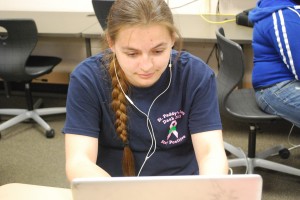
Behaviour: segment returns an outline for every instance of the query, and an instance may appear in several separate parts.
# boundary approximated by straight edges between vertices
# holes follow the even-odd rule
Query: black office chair
[[[34,105],[31,92],[31,84],[32,80],[46,74],[50,73],[57,64],[61,62],[61,58],[48,56],[33,56],[31,54],[36,45],[38,40],[36,23],[30,19],[0,19],[0,27],[6,31],[0,33],[0,77],[5,83],[17,82],[24,83],[25,89],[24,87],[27,104],[27,109],[20,109],[10,108],[8,109],[0,108],[0,115],[14,115],[16,116],[0,124],[0,132],[16,124],[28,119],[32,119],[35,121],[46,130],[46,137],[50,138],[54,137],[55,131],[39,116],[65,113],[66,111],[65,107],[49,108],[43,108],[37,109],[39,103]],[[6,87],[8,93],[10,89]]]
[[[300,176],[300,170],[292,167],[266,160],[267,157],[278,153],[283,158],[289,158],[289,151],[281,145],[276,146],[259,153],[256,153],[256,139],[257,123],[269,123],[280,119],[278,116],[265,113],[258,106],[255,99],[255,93],[253,89],[240,89],[237,87],[243,78],[245,69],[244,56],[241,46],[225,37],[223,28],[219,28],[216,32],[217,41],[220,64],[220,68],[217,77],[217,81],[218,95],[221,115],[232,119],[249,123],[248,150],[248,154],[243,153],[241,149],[229,144],[225,142],[225,149],[237,157],[233,159],[229,159],[229,166],[232,167],[245,166],[247,169],[247,173],[251,174],[254,173],[254,168],[259,167],[273,170],[294,175]]]
[[[115,1],[116,0],[92,0],[92,3],[95,14],[103,30],[105,30],[107,26],[107,18],[111,7]]]

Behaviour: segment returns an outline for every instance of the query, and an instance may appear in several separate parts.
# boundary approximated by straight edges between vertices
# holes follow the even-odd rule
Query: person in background
[[[259,0],[257,6],[249,14],[249,18],[254,24],[252,45],[254,54],[254,66],[252,76],[252,83],[256,93],[257,102],[261,109],[268,113],[277,115],[289,121],[300,128],[300,83],[299,79],[300,75],[300,38],[299,34],[300,30],[300,0]]]
[[[219,174],[228,174],[228,163],[223,144],[222,129],[219,112],[215,77],[214,72],[200,59],[186,52],[182,52],[172,49],[177,43],[180,49],[180,36],[174,25],[171,11],[164,0],[118,0],[112,6],[107,21],[106,39],[109,47],[98,55],[88,58],[78,65],[71,75],[67,98],[67,109],[66,120],[63,130],[65,137],[66,161],[66,172],[69,180],[80,177],[125,176],[137,176]]]

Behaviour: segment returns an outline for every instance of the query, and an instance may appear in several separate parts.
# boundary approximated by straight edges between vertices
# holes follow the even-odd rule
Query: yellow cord
[[[229,22],[233,22],[237,20],[235,18],[221,21],[212,21],[206,18],[206,16],[205,18],[203,14],[200,14],[200,15],[206,22],[214,24],[221,24]],[[228,16],[236,16],[234,15],[228,14]],[[224,16],[224,14],[221,15]]]

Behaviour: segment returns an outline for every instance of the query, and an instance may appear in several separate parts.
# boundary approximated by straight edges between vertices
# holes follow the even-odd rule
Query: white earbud
[[[171,60],[172,56],[171,54],[169,63],[168,67],[171,68],[172,68],[172,64]]]

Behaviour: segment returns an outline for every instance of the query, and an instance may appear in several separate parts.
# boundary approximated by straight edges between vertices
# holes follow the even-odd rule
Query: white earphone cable
[[[148,110],[147,114],[140,110],[126,94],[123,89],[120,83],[117,73],[115,63],[115,55],[113,58],[114,69],[117,81],[119,85],[121,90],[125,97],[130,103],[132,105],[141,113],[146,116],[147,126],[147,128],[150,134],[151,140],[151,144],[149,149],[146,155],[143,163],[139,171],[137,176],[140,176],[140,174],[147,160],[155,153],[157,145],[155,144],[157,144],[153,128],[151,121],[149,117],[151,109],[157,99],[167,91],[170,86],[172,78],[172,69],[171,58],[170,56],[170,61],[168,65],[170,73],[170,77],[169,82],[167,88],[154,99],[151,104]],[[151,152],[152,148],[154,150]]]

